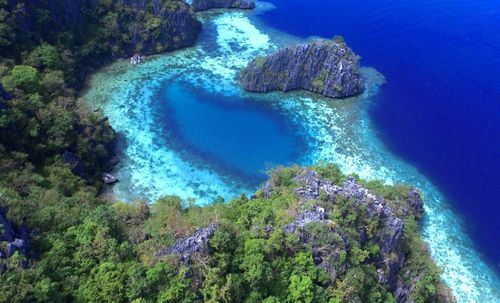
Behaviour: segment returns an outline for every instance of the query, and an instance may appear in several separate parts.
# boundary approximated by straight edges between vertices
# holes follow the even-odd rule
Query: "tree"
[[[243,276],[246,281],[250,286],[252,288],[261,288],[265,286],[267,282],[271,280],[271,273],[269,264],[265,260],[264,250],[265,240],[261,239],[250,239],[244,242],[244,253],[240,267],[244,271]]]
[[[308,276],[298,275],[292,275],[290,278],[289,292],[288,301],[294,303],[306,303],[313,302],[314,296],[314,287],[312,279]]]
[[[26,92],[31,93],[40,91],[41,87],[41,80],[37,69],[33,67],[24,65],[16,65],[12,70],[7,76],[3,77],[2,82],[4,88],[8,91],[12,91],[16,88],[20,88]]]
[[[55,69],[59,68],[60,64],[60,56],[58,50],[53,46],[45,43],[38,46],[29,54],[24,63],[25,64],[33,66],[37,68],[44,68]]]
[[[64,75],[62,71],[58,70],[49,70],[44,73],[42,79],[43,85],[46,89],[49,94],[54,95],[63,90],[65,86]]]
[[[105,262],[100,265],[84,283],[82,283],[78,291],[78,296],[81,302],[127,302],[126,289],[126,277],[122,270],[121,266],[111,262]]]

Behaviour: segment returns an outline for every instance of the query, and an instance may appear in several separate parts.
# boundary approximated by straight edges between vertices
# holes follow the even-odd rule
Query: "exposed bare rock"
[[[284,48],[266,57],[257,57],[241,72],[239,80],[244,90],[255,92],[266,92],[279,90],[284,91],[303,89],[318,93],[328,97],[339,98],[351,96],[361,93],[364,89],[364,83],[359,66],[359,58],[345,43],[340,37],[333,40],[318,40],[310,43]]]
[[[164,257],[168,255],[178,255],[181,261],[188,261],[192,255],[200,253],[208,254],[208,246],[207,244],[209,240],[213,235],[217,229],[217,224],[211,224],[206,227],[198,229],[192,236],[180,239],[175,242],[172,246],[164,248],[157,252],[156,255],[159,257]]]
[[[118,182],[118,179],[116,177],[109,173],[104,173],[102,177],[102,181],[106,184],[112,184]]]
[[[312,210],[307,210],[302,212],[298,214],[293,222],[284,226],[284,232],[287,234],[292,233],[298,229],[303,228],[306,224],[314,222],[326,223],[326,217],[324,209],[320,207],[316,207]]]
[[[27,267],[30,256],[31,244],[30,231],[26,226],[22,225],[19,227],[14,226],[6,217],[4,211],[0,208],[0,259],[5,259],[10,257],[17,252],[24,257],[25,257],[25,261],[23,262],[23,266]],[[0,272],[5,269],[0,266]]]

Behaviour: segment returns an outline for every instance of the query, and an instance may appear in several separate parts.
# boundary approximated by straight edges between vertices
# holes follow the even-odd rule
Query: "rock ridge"
[[[417,190],[411,189],[408,193],[407,203],[396,210],[382,197],[374,193],[362,185],[353,177],[348,177],[340,186],[323,178],[316,172],[310,169],[303,169],[292,178],[297,185],[294,191],[295,196],[299,199],[300,209],[292,221],[282,227],[284,234],[296,233],[301,242],[310,248],[315,264],[328,272],[333,280],[340,274],[344,274],[348,267],[345,261],[345,255],[350,244],[347,236],[338,226],[331,214],[331,210],[340,199],[346,199],[353,202],[357,212],[362,212],[367,219],[376,222],[378,227],[368,231],[366,226],[358,226],[359,239],[360,243],[366,243],[371,232],[370,238],[377,246],[379,251],[375,259],[370,261],[375,265],[379,283],[386,284],[395,295],[397,302],[411,302],[411,295],[414,283],[406,283],[400,272],[404,265],[405,259],[405,253],[401,243],[404,231],[404,223],[401,214],[414,217],[416,219],[420,218],[423,212],[423,202],[421,196]],[[210,255],[209,241],[217,229],[217,224],[213,223],[203,228],[198,229],[193,235],[179,239],[172,245],[159,250],[155,255],[161,258],[171,255],[176,255],[181,262],[188,262],[196,255]],[[330,234],[330,239],[328,243],[318,242],[314,234],[308,230],[308,225],[313,223],[325,226]],[[270,181],[263,185],[262,191],[265,198],[270,199],[276,186]],[[275,227],[265,226],[271,232]]]

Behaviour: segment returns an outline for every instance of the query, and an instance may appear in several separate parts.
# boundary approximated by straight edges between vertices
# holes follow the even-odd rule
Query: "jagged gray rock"
[[[408,197],[409,205],[410,205],[410,209],[405,209],[404,211],[406,215],[409,211],[413,215],[418,218],[420,218],[423,212],[423,202],[421,194],[415,189],[414,189],[409,193]]]
[[[255,0],[191,0],[190,3],[194,11],[203,11],[211,9],[220,8],[228,8],[247,9],[251,9],[255,8]]]
[[[284,226],[284,230],[285,234],[292,233],[298,229],[303,227],[307,224],[314,222],[318,222],[325,223],[326,221],[326,217],[324,209],[320,207],[314,207],[314,210],[306,210],[298,214],[292,223],[288,224]]]
[[[285,91],[303,89],[321,94],[328,97],[339,98],[351,96],[361,93],[364,89],[364,81],[361,74],[359,64],[359,58],[345,43],[341,37],[333,40],[317,40],[313,42],[285,48],[265,57],[257,57],[241,72],[239,80],[244,90],[255,92],[266,92],[278,90]]]
[[[102,179],[105,184],[112,184],[118,182],[118,179],[116,177],[109,173],[105,173],[102,175]]]
[[[159,52],[173,50],[193,45],[197,39],[202,27],[193,10],[185,1],[135,0],[112,0],[108,2],[122,5],[126,5],[134,9],[125,18],[136,21],[130,23],[128,27],[123,29],[123,34],[129,36],[130,40],[125,47],[126,55],[130,56],[138,50],[144,55],[154,54]],[[23,32],[34,32],[38,30],[37,18],[33,18],[41,8],[48,12],[47,19],[51,27],[59,31],[70,30],[85,35],[86,28],[88,23],[95,22],[93,13],[99,5],[99,1],[91,0],[32,0],[28,1],[20,0],[9,0],[7,10],[9,11],[20,10],[16,15],[16,26]],[[142,19],[147,11],[161,22],[155,33],[151,34],[151,29],[145,27],[146,22]],[[113,45],[114,41],[110,39],[109,43]]]
[[[207,227],[198,229],[192,236],[183,238],[176,241],[172,246],[164,248],[158,251],[155,255],[161,258],[170,255],[178,255],[180,260],[183,262],[189,261],[191,257],[195,254],[200,253],[207,253],[208,246],[207,244],[209,240],[213,235],[217,229],[217,225],[215,223],[207,226]]]
[[[294,234],[304,246],[310,249],[315,264],[329,273],[332,280],[346,273],[349,268],[347,257],[352,240],[359,241],[361,245],[375,243],[378,247],[376,253],[370,256],[369,264],[374,264],[380,284],[388,285],[389,290],[395,294],[397,302],[410,302],[416,277],[410,275],[407,280],[401,271],[405,262],[405,253],[402,242],[404,227],[403,216],[413,216],[418,219],[423,213],[423,203],[419,192],[413,189],[409,191],[405,201],[401,201],[397,205],[376,194],[361,184],[353,177],[348,177],[342,184],[338,185],[324,178],[312,169],[301,169],[292,179],[297,185],[294,192],[299,201],[299,208],[297,213],[289,224],[282,226],[283,232],[288,235]],[[181,262],[188,263],[196,256],[210,254],[209,240],[214,234],[217,228],[217,224],[212,224],[204,228],[199,229],[191,236],[180,239],[171,246],[162,249],[155,254],[161,258],[171,255],[177,256]],[[334,214],[335,207],[342,200],[344,204],[340,207],[350,206],[362,215],[357,219],[360,223],[352,223],[348,229],[344,229],[343,224]],[[280,180],[271,178],[263,187],[262,193],[264,197],[271,197],[275,188],[279,188]],[[262,228],[267,234],[275,230],[272,226],[266,225]],[[376,223],[376,229],[367,228],[370,223]],[[359,238],[351,235],[359,232]],[[345,204],[347,199],[351,204]]]
[[[25,261],[23,262],[23,266],[28,267],[28,259],[30,256],[31,245],[30,232],[26,226],[22,225],[17,229],[6,217],[4,212],[0,207],[0,244],[5,244],[0,246],[0,259],[5,259],[11,257],[15,252],[19,252],[23,256],[25,257]],[[1,248],[3,245],[4,249]],[[5,267],[2,269],[6,269]]]

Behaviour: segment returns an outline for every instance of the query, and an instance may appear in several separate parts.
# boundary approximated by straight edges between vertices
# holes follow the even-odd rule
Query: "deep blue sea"
[[[277,8],[260,16],[266,24],[288,33],[302,37],[317,36],[330,38],[340,33],[354,51],[362,57],[362,65],[373,66],[386,77],[387,82],[370,109],[370,115],[376,126],[381,138],[393,152],[414,165],[438,186],[463,218],[468,232],[479,250],[486,256],[493,268],[500,270],[500,1],[440,0],[360,0],[356,1],[340,0],[270,0]]]

